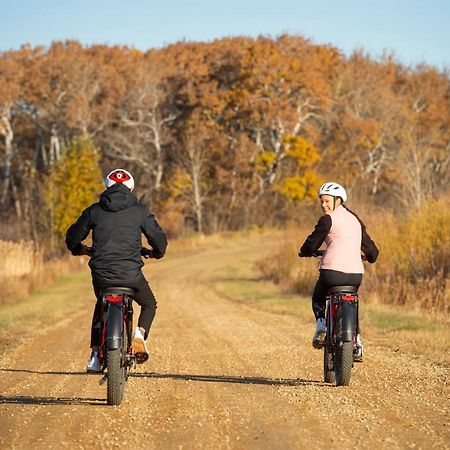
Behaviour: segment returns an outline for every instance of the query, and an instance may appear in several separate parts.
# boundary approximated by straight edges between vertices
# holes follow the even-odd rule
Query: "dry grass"
[[[0,280],[5,278],[22,276],[38,270],[42,270],[43,258],[42,252],[37,251],[35,247],[31,241],[22,241],[18,242],[0,241],[0,257],[1,265]]]
[[[68,256],[45,262],[43,256],[42,252],[37,251],[31,242],[23,241],[17,243],[11,242],[0,241],[0,259],[2,263],[0,274],[0,278],[2,289],[2,296],[0,300],[0,304],[27,297],[35,291],[50,286],[58,277],[78,271],[81,268],[86,266],[86,260],[83,258],[75,258]]]
[[[449,315],[450,310],[450,213],[443,200],[432,202],[421,209],[412,212],[409,217],[400,219],[386,213],[369,215],[368,229],[380,250],[379,260],[373,265],[366,264],[366,272],[363,283],[364,294],[367,300],[374,302],[419,308],[437,314]],[[291,228],[284,232],[283,244],[277,253],[257,263],[256,266],[262,278],[278,284],[284,293],[294,293],[310,295],[318,274],[317,260],[310,258],[297,258],[297,252],[300,245],[311,230]]]
[[[255,268],[259,273],[263,280],[271,281],[280,286],[282,292],[288,294],[295,293],[303,295],[310,295],[317,279],[319,261],[313,258],[298,258],[299,247],[308,233],[308,230],[291,227],[283,232],[280,238],[280,251],[255,263]]]

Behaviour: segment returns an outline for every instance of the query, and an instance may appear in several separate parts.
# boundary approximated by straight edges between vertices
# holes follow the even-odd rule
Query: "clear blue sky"
[[[375,57],[379,57],[384,50],[394,51],[399,60],[407,65],[423,62],[441,67],[450,67],[450,0],[258,0],[225,0],[218,2],[211,0],[161,0],[0,0],[0,51],[19,48],[24,43],[47,46],[54,40],[75,39],[86,45],[101,43],[127,45],[144,50],[154,47],[159,47],[184,39],[190,41],[209,41],[215,38],[238,35],[257,36],[261,34],[275,36],[285,32],[304,35],[319,44],[330,43],[348,54],[358,47],[362,47]]]

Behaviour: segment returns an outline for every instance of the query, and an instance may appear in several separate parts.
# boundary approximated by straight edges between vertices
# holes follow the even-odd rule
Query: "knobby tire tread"
[[[337,386],[347,386],[350,384],[351,372],[353,365],[353,342],[341,342],[343,343],[336,342],[335,352],[334,357],[335,379]],[[342,314],[339,308],[336,323],[336,336],[342,336]]]
[[[122,367],[121,349],[119,347],[118,349],[108,350],[107,353],[107,402],[110,405],[120,405],[124,397],[125,383],[125,372],[124,367]]]
[[[330,322],[330,306],[327,302],[326,319],[326,327],[327,331],[325,340],[323,360],[323,374],[324,382],[327,383],[335,384],[336,380],[335,376],[334,359],[334,355],[331,349],[331,337],[329,333],[331,329]]]
[[[329,346],[328,342],[326,342],[324,348],[324,382],[333,384],[336,383],[336,379],[334,367],[334,357],[333,353],[329,352],[328,350]]]
[[[351,372],[353,365],[353,342],[343,342],[341,347],[336,350],[336,360],[335,364],[336,370],[336,386],[349,386],[351,377]]]

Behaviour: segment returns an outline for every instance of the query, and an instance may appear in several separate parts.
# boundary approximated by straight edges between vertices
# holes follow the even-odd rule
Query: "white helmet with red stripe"
[[[133,192],[134,186],[134,178],[127,170],[118,168],[112,171],[106,176],[105,180],[105,184],[107,188],[108,188],[115,184],[123,184]]]

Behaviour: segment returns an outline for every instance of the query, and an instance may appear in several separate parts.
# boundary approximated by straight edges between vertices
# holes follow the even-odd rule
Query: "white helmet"
[[[127,170],[118,168],[112,171],[106,176],[105,180],[105,184],[107,188],[108,188],[115,184],[123,184],[133,192],[134,186],[134,178]]]
[[[344,203],[347,199],[347,195],[345,189],[339,184],[335,182],[328,182],[323,184],[320,188],[318,192],[318,196],[325,195],[329,195],[335,197],[340,197]]]

